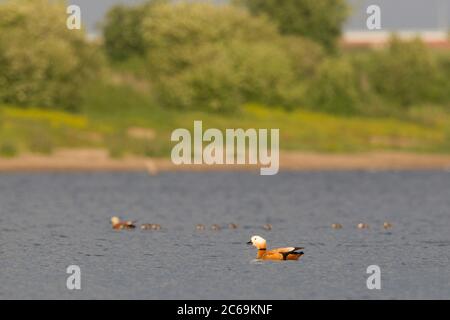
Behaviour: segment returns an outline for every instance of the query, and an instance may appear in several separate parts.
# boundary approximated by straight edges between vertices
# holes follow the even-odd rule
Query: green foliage
[[[449,103],[449,74],[450,59],[444,53],[439,59],[419,41],[405,42],[393,39],[387,49],[366,50],[356,53],[345,52],[340,55],[331,55],[321,44],[329,48],[333,46],[346,12],[345,5],[339,1],[273,1],[241,0],[254,13],[265,13],[279,22],[277,17],[295,21],[279,28],[265,15],[251,15],[247,10],[231,5],[218,6],[206,3],[169,3],[165,1],[153,1],[141,6],[128,8],[118,7],[112,11],[105,30],[106,50],[115,45],[113,52],[114,68],[122,73],[126,69],[140,78],[147,78],[159,104],[166,107],[188,110],[200,110],[230,112],[240,111],[242,104],[253,102],[292,109],[304,106],[317,110],[340,114],[391,115],[399,116],[406,105],[428,103]],[[115,28],[116,32],[108,32],[109,28]],[[118,29],[121,19],[125,23]]]
[[[133,6],[118,5],[113,7],[108,13],[103,24],[103,35],[105,52],[112,60],[122,61],[135,56],[142,56],[146,51],[146,45],[142,36],[142,32],[141,24],[148,10],[151,10],[152,6],[168,2],[167,0],[151,0],[153,1],[148,1],[141,5]]]
[[[264,14],[270,17],[278,24],[280,31],[284,34],[292,34],[306,37],[318,42],[328,49],[334,49],[336,42],[341,33],[341,28],[347,17],[348,13],[348,8],[345,0],[248,0],[236,0],[233,2],[246,6],[253,14]]]
[[[139,32],[139,24],[144,11],[139,7],[128,7],[120,5],[112,8],[108,13],[104,25],[103,30],[104,46],[106,54],[111,58],[117,60],[122,60],[131,56],[136,55],[143,54],[145,50],[142,38]]]
[[[368,73],[370,78],[371,84],[377,94],[401,107],[405,108],[414,104],[418,104],[428,102],[441,102],[448,98],[448,92],[445,85],[450,81],[449,73],[442,72],[437,59],[432,53],[420,40],[408,41],[402,41],[394,37],[391,41],[387,49],[372,53],[372,59],[367,66]]]
[[[309,95],[309,105],[315,109],[332,113],[359,114],[370,116],[388,115],[406,118],[405,110],[415,106],[426,104],[431,105],[439,104],[444,105],[449,103],[450,73],[450,59],[447,54],[438,55],[431,49],[426,47],[420,40],[402,41],[394,37],[386,48],[374,50],[364,50],[360,52],[348,52],[341,55],[326,59],[324,63],[320,65],[319,72],[313,77],[308,91]]]
[[[439,67],[440,73],[440,80],[443,84],[442,89],[445,93],[444,98],[446,102],[450,102],[450,55],[447,51],[442,54],[438,55],[437,59]]]
[[[13,157],[17,155],[17,150],[16,146],[13,143],[9,142],[2,142],[4,143],[0,143],[0,157],[8,158]]]
[[[296,76],[297,80],[304,81],[314,76],[317,72],[319,66],[326,57],[326,53],[322,46],[306,38],[297,36],[284,36],[280,38],[279,47],[288,55],[293,67],[293,70]]]
[[[84,32],[77,30],[68,30],[66,26],[66,8],[62,1],[51,2],[44,0],[14,0],[0,5],[0,102],[17,104],[23,106],[30,105],[55,108],[76,109],[80,99],[80,88],[97,74],[102,61],[100,56],[94,46],[85,41]]]
[[[356,112],[362,99],[362,91],[361,84],[358,78],[353,65],[350,60],[340,57],[335,58],[328,58],[321,64],[317,73],[312,79],[309,85],[309,100],[314,109],[322,111],[340,114],[351,114]]]
[[[295,77],[293,60],[278,44],[282,41],[275,25],[264,18],[251,16],[247,11],[231,6],[217,6],[205,3],[179,3],[159,5],[148,10],[143,22],[143,35],[147,48],[147,63],[150,76],[156,87],[160,100],[164,105],[187,109],[198,109],[216,111],[235,111],[243,102],[252,101],[273,104],[278,103],[284,105],[292,104],[295,90],[293,83]]]

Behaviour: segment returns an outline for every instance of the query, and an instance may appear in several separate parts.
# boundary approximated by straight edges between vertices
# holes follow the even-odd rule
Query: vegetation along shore
[[[175,3],[164,1],[151,1],[135,6],[118,6],[111,9],[101,26],[103,34],[94,40],[88,39],[84,31],[65,28],[67,14],[63,2],[21,0],[4,2],[0,7],[0,55],[0,169],[66,168],[139,168],[149,159],[163,168],[174,167],[167,163],[173,143],[169,140],[171,132],[178,128],[191,128],[194,120],[202,120],[205,128],[280,128],[281,168],[445,168],[450,150],[450,57],[447,49],[429,48],[418,39],[405,41],[393,36],[389,44],[381,48],[346,48],[340,46],[340,29],[348,14],[344,1],[299,2],[294,9],[278,6],[277,16],[266,1],[234,1],[230,4],[218,6],[210,3]],[[80,150],[92,150],[83,154],[102,154],[103,160],[90,162],[78,157]],[[71,149],[72,158],[60,158]],[[297,24],[286,24],[284,17],[290,21],[302,21]],[[20,28],[14,21],[21,20]],[[327,4],[326,11],[319,7]]]

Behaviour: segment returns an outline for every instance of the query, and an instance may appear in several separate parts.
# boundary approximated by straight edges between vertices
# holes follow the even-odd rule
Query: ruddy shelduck
[[[279,248],[267,250],[266,244],[266,240],[258,235],[255,235],[251,237],[251,240],[246,244],[250,244],[254,246],[258,249],[257,255],[257,259],[266,260],[298,260],[304,253],[301,251],[297,251],[305,248],[301,247],[289,247]]]
[[[131,221],[122,221],[117,217],[115,216],[111,218],[111,220],[112,228],[116,230],[127,230],[134,229],[135,227],[135,222]]]

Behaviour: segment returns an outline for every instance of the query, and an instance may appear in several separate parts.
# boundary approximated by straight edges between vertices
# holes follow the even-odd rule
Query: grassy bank
[[[119,85],[93,85],[85,94],[84,104],[78,114],[37,108],[22,108],[4,105],[0,106],[0,156],[11,157],[23,153],[37,153],[50,154],[57,148],[103,148],[108,150],[111,156],[119,158],[128,154],[141,156],[168,157],[173,144],[170,141],[170,133],[177,128],[185,128],[192,129],[194,120],[202,120],[205,128],[212,127],[221,129],[230,128],[280,128],[281,150],[309,151],[331,153],[346,153],[376,151],[399,151],[437,153],[450,153],[450,114],[437,108],[413,108],[399,120],[394,117],[356,117],[340,116],[303,110],[287,111],[281,108],[247,104],[239,114],[215,114],[199,112],[164,109],[152,102],[151,94],[145,93],[147,89],[135,86]]]

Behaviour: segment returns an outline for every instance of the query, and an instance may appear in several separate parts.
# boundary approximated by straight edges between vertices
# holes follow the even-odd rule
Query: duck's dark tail
[[[293,250],[288,252],[282,253],[283,257],[283,260],[296,260],[300,258],[305,253],[302,251],[297,251],[305,248],[302,247],[295,247]]]

